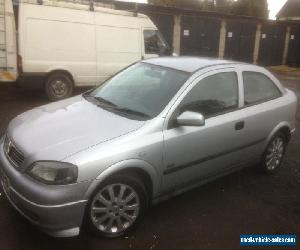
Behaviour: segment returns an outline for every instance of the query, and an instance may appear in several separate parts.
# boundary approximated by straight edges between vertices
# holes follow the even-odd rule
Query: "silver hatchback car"
[[[259,165],[262,171],[271,174],[279,168],[292,133],[295,129],[295,119],[297,98],[293,92],[282,87],[279,81],[267,70],[257,66],[222,60],[186,57],[148,59],[130,66],[108,80],[101,86],[76,97],[33,109],[18,116],[10,122],[6,133],[0,141],[1,184],[9,201],[21,214],[48,233],[55,236],[71,236],[78,235],[81,227],[85,225],[100,236],[111,237],[121,236],[136,226],[143,216],[146,209],[151,203],[155,203],[212,180],[247,166]]]

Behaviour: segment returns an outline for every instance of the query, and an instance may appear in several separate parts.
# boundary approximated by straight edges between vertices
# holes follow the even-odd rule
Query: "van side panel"
[[[22,36],[20,51],[23,61],[23,71],[31,73],[47,73],[52,71],[61,69],[70,72],[74,79],[75,85],[94,85],[96,81],[96,65],[95,42],[95,31],[94,27],[93,14],[87,11],[83,11],[71,9],[27,4],[22,4],[20,8],[22,8],[22,19],[20,22],[22,26],[20,33]]]
[[[140,29],[126,28],[122,28],[102,26],[97,26],[96,29],[97,51],[97,69],[99,82],[101,82],[107,78],[111,76],[125,67],[141,59],[141,52],[140,33]]]
[[[96,33],[97,62],[97,71],[99,82],[101,82],[123,68],[137,61],[141,60],[142,55],[141,40],[141,31],[139,22],[139,18],[123,16],[107,15],[108,14],[95,13]]]

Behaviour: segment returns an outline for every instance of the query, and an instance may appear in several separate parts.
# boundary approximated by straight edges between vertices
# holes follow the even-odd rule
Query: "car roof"
[[[207,68],[208,67],[221,65],[238,64],[244,64],[244,63],[227,60],[215,59],[216,58],[194,57],[190,57],[178,56],[180,57],[174,56],[176,57],[160,57],[148,59],[143,61],[144,62],[149,63],[154,65],[166,67],[190,73],[192,73],[203,68]]]

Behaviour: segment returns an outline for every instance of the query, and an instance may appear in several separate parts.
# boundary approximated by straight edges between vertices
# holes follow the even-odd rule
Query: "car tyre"
[[[74,86],[72,78],[66,73],[62,72],[54,72],[48,76],[45,82],[45,91],[48,98],[52,101],[58,101],[69,97],[72,95]]]
[[[262,171],[267,174],[272,174],[276,172],[280,167],[285,153],[287,144],[287,140],[286,136],[282,133],[278,131],[272,138],[268,144],[263,155],[261,165]]]
[[[138,177],[129,175],[118,175],[110,178],[105,181],[95,190],[88,203],[85,215],[85,224],[90,231],[98,236],[109,238],[115,238],[127,234],[135,228],[143,218],[149,203],[149,198],[144,184]]]

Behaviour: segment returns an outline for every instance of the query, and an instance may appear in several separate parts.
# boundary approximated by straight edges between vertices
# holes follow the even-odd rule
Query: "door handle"
[[[241,122],[237,122],[235,125],[235,130],[242,130],[244,128],[245,124],[245,122],[243,121],[239,121]]]

